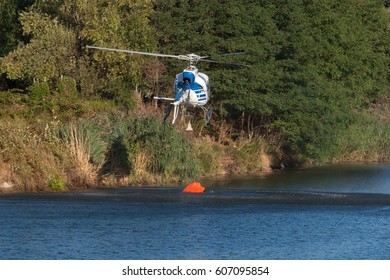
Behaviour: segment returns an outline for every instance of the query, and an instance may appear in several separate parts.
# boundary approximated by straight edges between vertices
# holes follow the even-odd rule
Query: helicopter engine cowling
[[[203,90],[201,91],[196,92],[196,91],[189,89],[191,90],[184,90],[181,99],[188,103],[189,104],[195,107],[196,106],[200,106],[205,105],[207,101],[206,102],[205,94]]]

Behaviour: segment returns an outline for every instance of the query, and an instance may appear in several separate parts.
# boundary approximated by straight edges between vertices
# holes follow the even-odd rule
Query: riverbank
[[[207,176],[272,170],[273,158],[266,152],[267,144],[259,138],[245,141],[238,141],[229,145],[222,144],[207,135],[186,134],[169,124],[163,124],[160,118],[129,117],[129,118],[107,115],[103,117],[66,121],[59,121],[55,119],[37,122],[28,122],[22,119],[4,121],[0,123],[0,192],[25,192],[60,191],[107,186],[121,186],[166,184],[178,182],[186,182]]]
[[[131,121],[124,121],[126,125],[118,121],[105,123],[101,122],[98,130],[94,120],[80,120],[72,123],[54,122],[29,125],[23,122],[16,122],[0,125],[2,151],[0,155],[0,193],[29,192],[57,192],[100,187],[116,187],[150,185],[185,184],[205,177],[228,176],[242,174],[270,173],[290,166],[315,166],[316,162],[293,163],[285,162],[284,155],[261,138],[242,138],[228,144],[220,143],[208,135],[187,134],[177,130],[170,125],[163,125],[160,120],[152,119],[136,118]],[[350,158],[334,159],[333,163],[377,162],[379,158],[357,157],[355,152]],[[141,130],[135,134],[135,127]],[[147,138],[154,134],[153,139]],[[387,162],[382,158],[381,162]]]
[[[389,107],[373,108],[372,115],[379,116],[367,122],[357,123],[345,131],[345,135],[337,140],[339,149],[332,157],[321,160],[306,157],[294,153],[279,140],[268,138],[262,134],[245,131],[233,134],[233,128],[224,120],[214,119],[206,128],[201,119],[192,121],[194,132],[186,132],[185,125],[178,123],[174,125],[162,123],[163,111],[149,105],[139,104],[136,113],[123,112],[108,102],[85,101],[73,104],[78,109],[66,110],[61,106],[49,113],[47,111],[31,113],[32,107],[27,108],[17,103],[2,107],[0,118],[0,192],[60,192],[77,189],[142,185],[163,185],[181,183],[185,184],[204,177],[267,172],[293,166],[312,166],[316,164],[346,162],[390,162],[390,122],[386,112],[390,112]]]

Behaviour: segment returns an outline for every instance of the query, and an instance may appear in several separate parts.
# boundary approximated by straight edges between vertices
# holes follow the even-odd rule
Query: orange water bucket
[[[198,182],[193,182],[184,189],[183,192],[190,193],[203,193],[205,191],[205,187],[204,187]]]

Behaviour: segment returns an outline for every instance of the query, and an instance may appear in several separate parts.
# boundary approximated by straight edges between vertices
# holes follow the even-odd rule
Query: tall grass
[[[357,122],[348,128],[339,140],[341,155],[338,159],[340,160],[355,161],[390,161],[390,122],[381,121],[369,115],[366,115]]]
[[[106,113],[93,118],[68,121],[64,120],[60,121],[47,119],[34,122],[21,119],[11,121],[2,119],[0,123],[0,184],[6,182],[20,187],[21,190],[32,191],[63,191],[69,188],[86,187],[101,185],[116,186],[121,185],[167,183],[198,179],[202,176],[227,173],[226,168],[232,170],[237,162],[241,162],[240,166],[244,166],[246,157],[252,156],[254,162],[258,162],[259,146],[242,148],[240,153],[236,150],[217,143],[209,137],[200,138],[189,135],[169,124],[163,123],[161,119],[146,117],[133,117],[126,115]],[[254,170],[247,167],[245,170]]]
[[[233,169],[232,168],[233,173],[237,173],[254,172],[268,170],[272,164],[272,162],[266,152],[267,146],[266,142],[261,136],[257,135],[257,136],[247,138],[242,138],[237,141],[237,147],[233,156],[235,163]]]
[[[148,173],[159,175],[161,180],[165,181],[174,178],[181,180],[192,178],[193,179],[199,177],[199,167],[194,150],[194,145],[188,137],[176,131],[172,125],[164,123],[160,120],[144,118],[135,118],[129,124],[128,129],[132,150],[132,161],[134,164],[133,175],[139,174],[141,164]]]
[[[95,136],[94,139],[100,139],[106,143],[103,162],[97,174],[105,184],[131,184],[164,183],[189,179],[199,177],[199,166],[194,149],[194,144],[188,137],[177,131],[172,125],[163,123],[161,119],[142,117],[129,117],[118,115],[110,115],[99,120],[101,129],[100,136]]]
[[[96,183],[98,170],[102,166],[107,144],[101,139],[102,132],[94,120],[82,120],[78,121],[73,121],[62,126],[58,131],[58,135],[67,145],[71,154],[74,158],[77,166],[78,173],[75,180],[80,181],[77,183],[84,185],[95,185]]]

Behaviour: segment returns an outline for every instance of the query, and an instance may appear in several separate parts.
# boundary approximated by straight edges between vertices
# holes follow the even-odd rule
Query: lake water
[[[0,196],[0,259],[218,259],[390,259],[390,165],[350,165],[291,170],[262,175],[207,179],[200,181],[208,188],[205,194],[185,194],[181,192],[183,186],[143,188],[97,189],[89,191],[54,194],[19,194]]]

